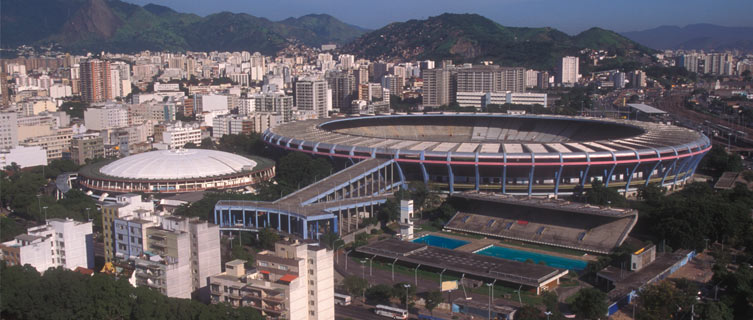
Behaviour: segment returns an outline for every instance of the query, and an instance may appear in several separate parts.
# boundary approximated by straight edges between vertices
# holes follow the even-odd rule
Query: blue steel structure
[[[401,115],[309,120],[290,123],[268,130],[263,135],[264,142],[278,148],[334,158],[345,158],[352,162],[368,159],[388,159],[394,162],[401,180],[423,180],[452,192],[471,190],[517,195],[569,195],[579,187],[588,189],[593,181],[599,181],[626,194],[652,182],[671,188],[681,185],[692,176],[699,162],[711,147],[710,140],[702,134],[692,130],[670,125],[635,121],[555,116],[519,116],[492,114],[424,114],[420,115]]]
[[[359,229],[362,219],[373,217],[375,213],[375,208],[382,204],[391,197],[394,189],[406,183],[398,173],[397,162],[392,160],[370,159],[360,162],[274,202],[223,200],[216,204],[214,210],[214,221],[224,231],[257,231],[263,228],[270,228],[306,239],[318,239],[320,235],[329,232],[346,234]]]

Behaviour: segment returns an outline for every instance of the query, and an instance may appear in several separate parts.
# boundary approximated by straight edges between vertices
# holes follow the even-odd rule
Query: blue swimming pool
[[[519,261],[524,262],[530,259],[536,263],[543,261],[546,265],[557,268],[573,270],[577,270],[579,271],[585,269],[587,262],[579,260],[565,258],[538,253],[513,249],[505,247],[491,246],[487,248],[476,252],[478,254]]]
[[[419,243],[423,243],[432,246],[444,248],[449,249],[454,249],[469,243],[468,241],[459,240],[455,239],[438,236],[432,235],[427,235],[422,237],[415,239],[411,242]]]

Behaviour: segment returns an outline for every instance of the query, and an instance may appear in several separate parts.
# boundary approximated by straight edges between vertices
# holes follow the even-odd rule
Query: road
[[[362,320],[360,319],[369,320],[371,319],[376,320],[382,320],[387,319],[373,313],[370,306],[362,306],[351,304],[353,305],[345,306],[335,305],[335,319],[354,319]]]

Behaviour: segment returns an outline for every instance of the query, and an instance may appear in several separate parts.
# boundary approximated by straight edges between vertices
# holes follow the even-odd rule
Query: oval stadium
[[[150,194],[172,194],[202,191],[209,189],[241,189],[259,182],[271,179],[275,175],[274,161],[257,157],[251,158],[221,151],[198,149],[176,149],[168,150],[152,151],[129,156],[113,161],[103,161],[86,166],[79,171],[78,181],[81,186],[96,191],[112,193],[131,193],[140,192]]]
[[[640,186],[655,182],[667,187],[680,186],[692,176],[699,162],[711,147],[710,140],[701,133],[673,125],[625,120],[556,116],[445,113],[433,114],[377,116],[310,120],[288,123],[266,131],[263,136],[265,142],[278,148],[346,160],[353,163],[370,158],[394,159],[400,175],[404,180],[421,180],[451,192],[473,190],[518,195],[566,195],[578,188],[590,188],[592,181],[601,181],[607,186],[628,194],[635,192]]]

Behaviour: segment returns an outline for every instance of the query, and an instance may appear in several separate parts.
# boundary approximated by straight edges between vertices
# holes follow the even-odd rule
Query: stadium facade
[[[394,160],[401,180],[419,180],[439,186],[450,192],[472,190],[517,195],[567,195],[579,188],[590,188],[592,181],[599,181],[626,194],[634,192],[641,186],[654,182],[672,188],[682,185],[692,177],[699,162],[712,146],[710,140],[701,133],[673,125],[625,120],[574,117],[492,114],[443,113],[439,114],[399,115],[307,120],[290,123],[265,131],[263,138],[265,142],[277,148],[342,159],[353,162],[374,158]]]

